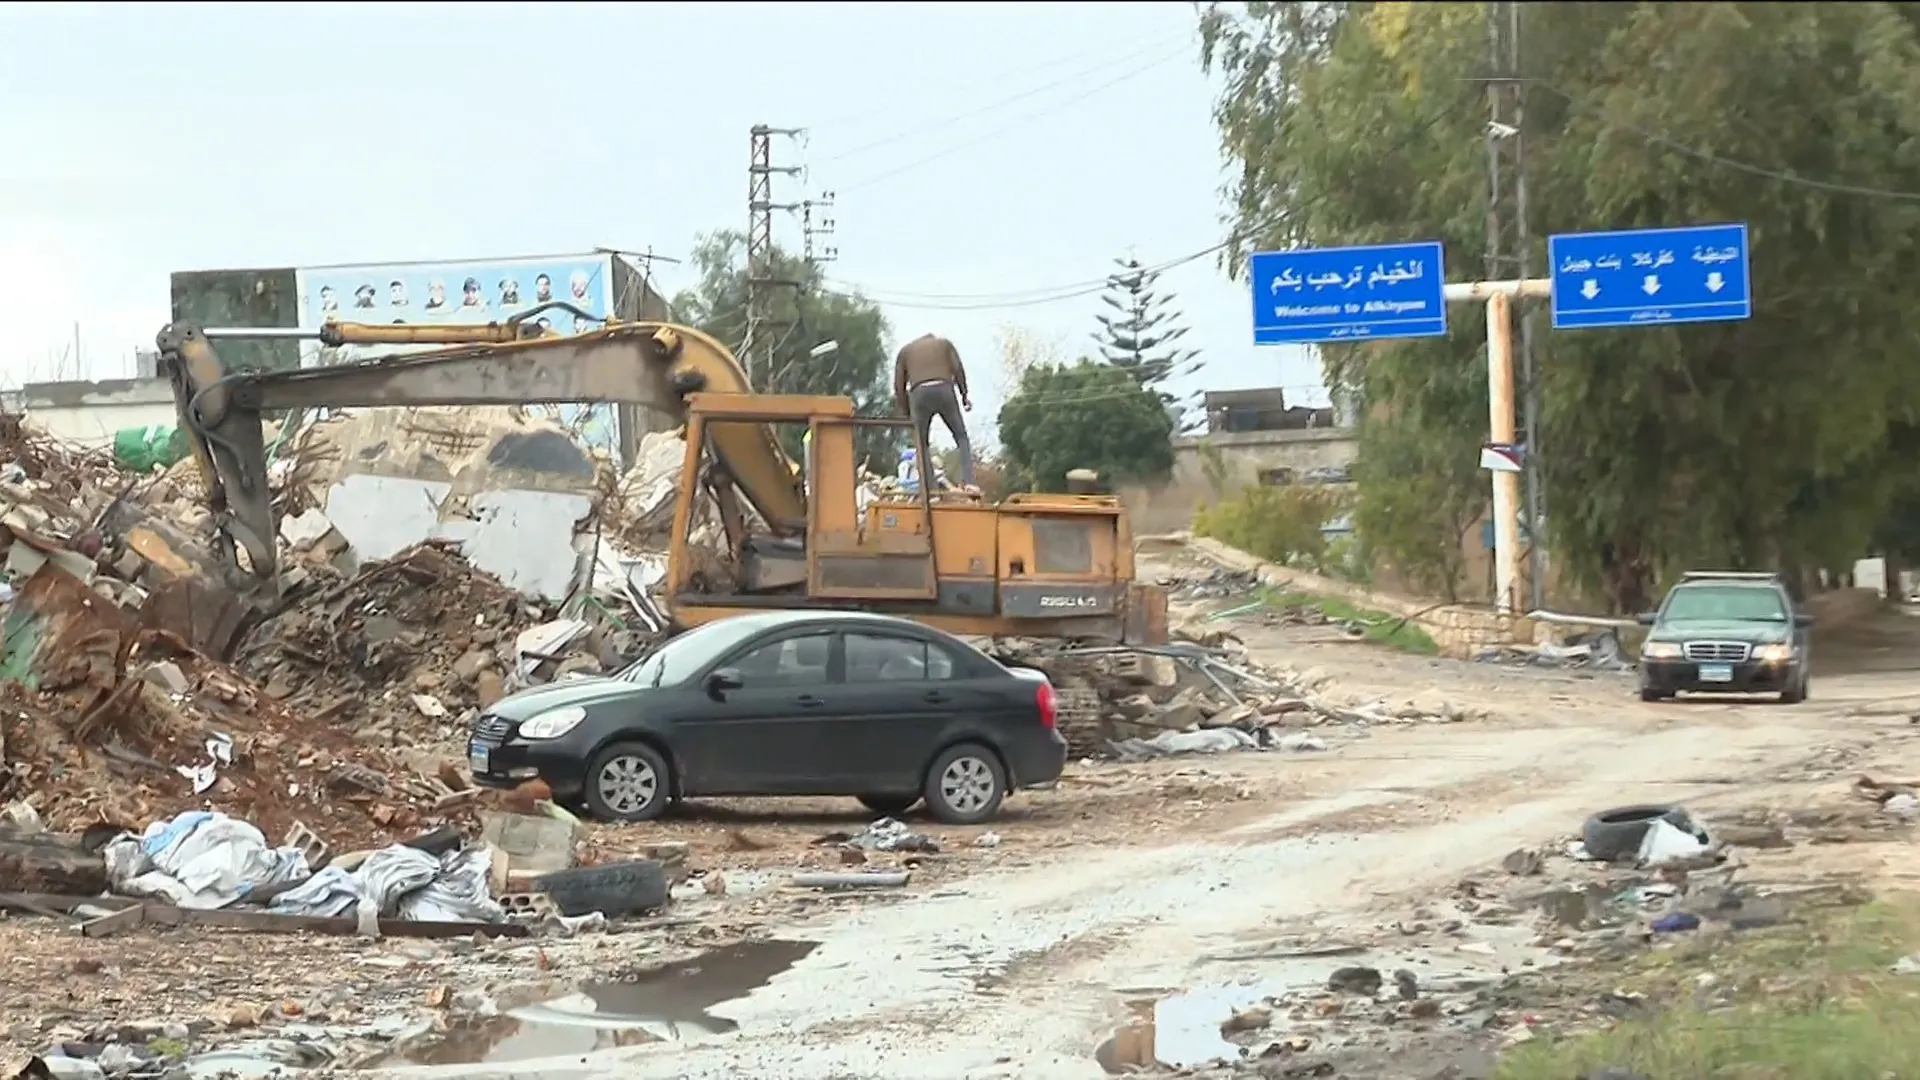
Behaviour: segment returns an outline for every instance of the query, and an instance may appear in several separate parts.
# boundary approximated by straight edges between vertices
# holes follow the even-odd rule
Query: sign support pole
[[[1511,279],[1446,285],[1443,298],[1455,303],[1482,302],[1486,304],[1489,393],[1489,442],[1500,444],[1516,443],[1513,300],[1524,297],[1550,296],[1551,279]],[[1515,614],[1520,597],[1519,550],[1521,475],[1515,472],[1491,471],[1496,607],[1501,614]]]

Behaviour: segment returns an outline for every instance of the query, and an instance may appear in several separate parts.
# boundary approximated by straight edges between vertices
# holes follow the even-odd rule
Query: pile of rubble
[[[447,545],[428,542],[350,574],[317,573],[283,609],[256,628],[238,653],[242,670],[270,697],[318,722],[348,722],[363,741],[393,745],[426,741],[450,728],[462,732],[475,713],[505,694],[516,679],[522,633],[547,623],[553,612],[475,569]],[[637,637],[594,636],[595,652],[570,655],[567,670],[601,671],[604,662],[610,666],[639,647]]]
[[[1226,631],[1197,632],[1175,628],[1176,641],[1164,647],[1055,647],[1036,642],[1020,642],[1003,650],[1002,659],[1045,671],[1069,707],[1061,708],[1060,727],[1074,754],[1132,759],[1187,753],[1213,753],[1245,749],[1325,749],[1324,743],[1300,730],[1330,723],[1365,726],[1425,722],[1453,722],[1470,718],[1466,710],[1447,702],[1339,702],[1325,694],[1326,677],[1317,671],[1300,672],[1258,665],[1238,638]]]
[[[619,624],[557,619],[559,605],[528,597],[474,567],[448,542],[428,541],[379,561],[356,561],[317,510],[284,521],[280,602],[267,616],[225,587],[224,569],[209,543],[209,512],[194,499],[192,460],[149,475],[123,471],[105,454],[74,450],[0,419],[0,552],[8,572],[0,581],[5,631],[0,646],[0,804],[62,833],[97,827],[135,828],[191,810],[213,807],[278,838],[300,831],[343,850],[364,849],[471,813],[479,793],[467,789],[456,746],[478,709],[513,689],[576,671],[597,672],[639,651],[647,635]]]

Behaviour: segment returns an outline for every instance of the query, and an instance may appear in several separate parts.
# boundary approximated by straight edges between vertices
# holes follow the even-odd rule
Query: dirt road
[[[1516,849],[1570,835],[1593,809],[1642,801],[1681,802],[1704,812],[1834,774],[1914,742],[1905,702],[1920,700],[1920,677],[1881,673],[1822,679],[1815,700],[1791,709],[1768,703],[1639,704],[1625,679],[1510,670],[1269,639],[1263,648],[1288,648],[1294,665],[1331,664],[1349,681],[1373,675],[1384,690],[1437,692],[1493,714],[1483,721],[1354,732],[1325,755],[1248,754],[1203,761],[1217,785],[1240,785],[1248,797],[1220,802],[1210,814],[1179,806],[1178,829],[1141,829],[1142,840],[1055,849],[1021,867],[976,874],[922,899],[820,915],[784,929],[780,937],[818,944],[788,949],[776,974],[762,971],[704,1010],[713,1021],[670,1042],[486,1066],[435,1067],[415,1076],[645,1078],[1074,1078],[1107,1075],[1095,1053],[1129,1017],[1128,1004],[1190,991],[1191,1032],[1169,1031],[1171,1011],[1161,1009],[1160,1042],[1192,1036],[1198,1063],[1230,1010],[1283,986],[1322,983],[1341,959],[1276,959],[1276,946],[1328,939],[1379,947],[1382,968],[1404,961],[1455,975],[1545,961],[1524,928],[1448,924],[1444,902],[1458,878]],[[1155,764],[1168,772],[1196,767],[1185,761]]]

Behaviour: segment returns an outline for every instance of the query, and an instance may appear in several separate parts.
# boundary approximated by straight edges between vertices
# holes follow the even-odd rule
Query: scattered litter
[[[1920,797],[1910,794],[1895,794],[1881,804],[1882,812],[1906,822],[1920,821]]]
[[[1214,754],[1255,747],[1259,744],[1253,736],[1234,728],[1218,728],[1196,731],[1166,731],[1149,739],[1127,739],[1112,744],[1112,750],[1119,759],[1125,761],[1191,754]]]
[[[872,822],[860,833],[852,836],[841,842],[850,846],[872,851],[938,853],[940,849],[938,843],[931,838],[914,832],[898,820],[888,817],[883,817]]]
[[[1505,644],[1483,647],[1473,657],[1479,662],[1571,669],[1593,669],[1616,672],[1632,671],[1636,666],[1621,643],[1618,629],[1611,627],[1604,627],[1594,630],[1570,634],[1561,642],[1548,642],[1530,645]]]
[[[1684,912],[1672,912],[1654,919],[1648,926],[1653,933],[1667,933],[1693,931],[1699,928],[1701,921],[1698,916]]]
[[[1704,840],[1679,828],[1666,819],[1656,819],[1647,829],[1639,851],[1639,863],[1642,867],[1653,868],[1684,862],[1708,854],[1709,844]]]

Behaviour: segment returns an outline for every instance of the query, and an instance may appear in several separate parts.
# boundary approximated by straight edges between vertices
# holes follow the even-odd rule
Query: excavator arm
[[[277,580],[275,533],[261,421],[263,413],[283,409],[605,402],[629,402],[684,417],[686,396],[694,393],[749,394],[746,372],[724,344],[694,328],[658,322],[612,322],[599,331],[564,337],[542,333],[527,314],[506,323],[434,326],[332,323],[318,330],[204,330],[191,324],[171,323],[156,339],[171,380],[182,423],[203,476],[228,559],[257,585]],[[803,481],[765,422],[715,420],[703,425],[712,458],[778,537],[802,537],[808,521]],[[215,337],[313,337],[325,344],[433,344],[447,347],[352,363],[273,373],[234,372],[221,361],[213,345]]]

